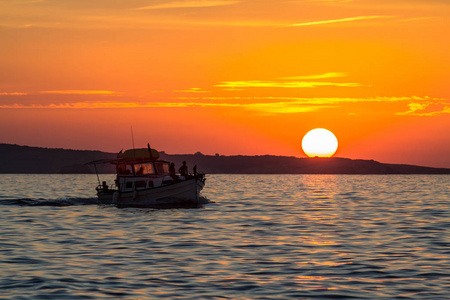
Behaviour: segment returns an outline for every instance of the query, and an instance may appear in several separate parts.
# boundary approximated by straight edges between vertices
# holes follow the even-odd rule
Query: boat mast
[[[153,157],[150,145],[149,144],[148,142],[147,147],[148,145],[149,156],[151,160],[154,160]]]
[[[94,167],[97,177],[99,185],[101,185],[100,179],[98,173],[96,164],[94,161]]]
[[[131,130],[132,144],[134,157],[136,160],[136,153],[134,149],[135,149],[134,138],[133,129],[131,125]]]

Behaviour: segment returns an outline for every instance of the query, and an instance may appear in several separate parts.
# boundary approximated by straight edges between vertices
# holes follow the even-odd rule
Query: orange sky
[[[134,131],[135,145],[143,148],[148,141],[155,148],[171,153],[186,153],[259,155],[264,154],[302,156],[301,139],[311,129],[321,127],[331,130],[339,140],[339,148],[335,156],[376,160],[388,163],[403,163],[450,168],[450,54],[450,2],[446,0],[120,0],[0,0],[0,142],[34,146],[100,150],[114,152],[131,147],[131,125]]]

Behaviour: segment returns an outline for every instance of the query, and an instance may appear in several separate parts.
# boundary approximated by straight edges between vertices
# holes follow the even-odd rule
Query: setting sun
[[[334,155],[338,147],[338,143],[337,139],[334,134],[330,131],[326,129],[321,128],[317,128],[308,132],[304,137],[302,141],[302,148],[305,154],[309,157],[330,157]]]

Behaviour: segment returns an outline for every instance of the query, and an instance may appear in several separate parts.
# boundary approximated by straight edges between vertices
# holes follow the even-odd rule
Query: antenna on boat
[[[133,130],[132,126],[131,125],[131,130],[132,144],[133,149],[135,149],[134,139]]]
[[[136,159],[136,154],[134,140],[134,138],[133,129],[131,125],[131,131],[132,143],[134,159]]]
[[[94,166],[98,181],[99,185],[101,185],[100,179],[98,173],[97,166],[95,162],[94,161]]]
[[[150,145],[149,146],[149,142],[147,145],[148,147],[149,155],[151,160],[153,160],[153,157]]]

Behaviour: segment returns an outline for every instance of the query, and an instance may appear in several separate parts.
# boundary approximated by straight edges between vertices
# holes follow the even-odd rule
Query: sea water
[[[194,209],[120,209],[113,206],[98,205],[95,197],[96,175],[0,175],[0,299],[291,299],[450,299],[450,175],[403,175],[373,176],[315,175],[208,175],[203,194],[204,205]]]

